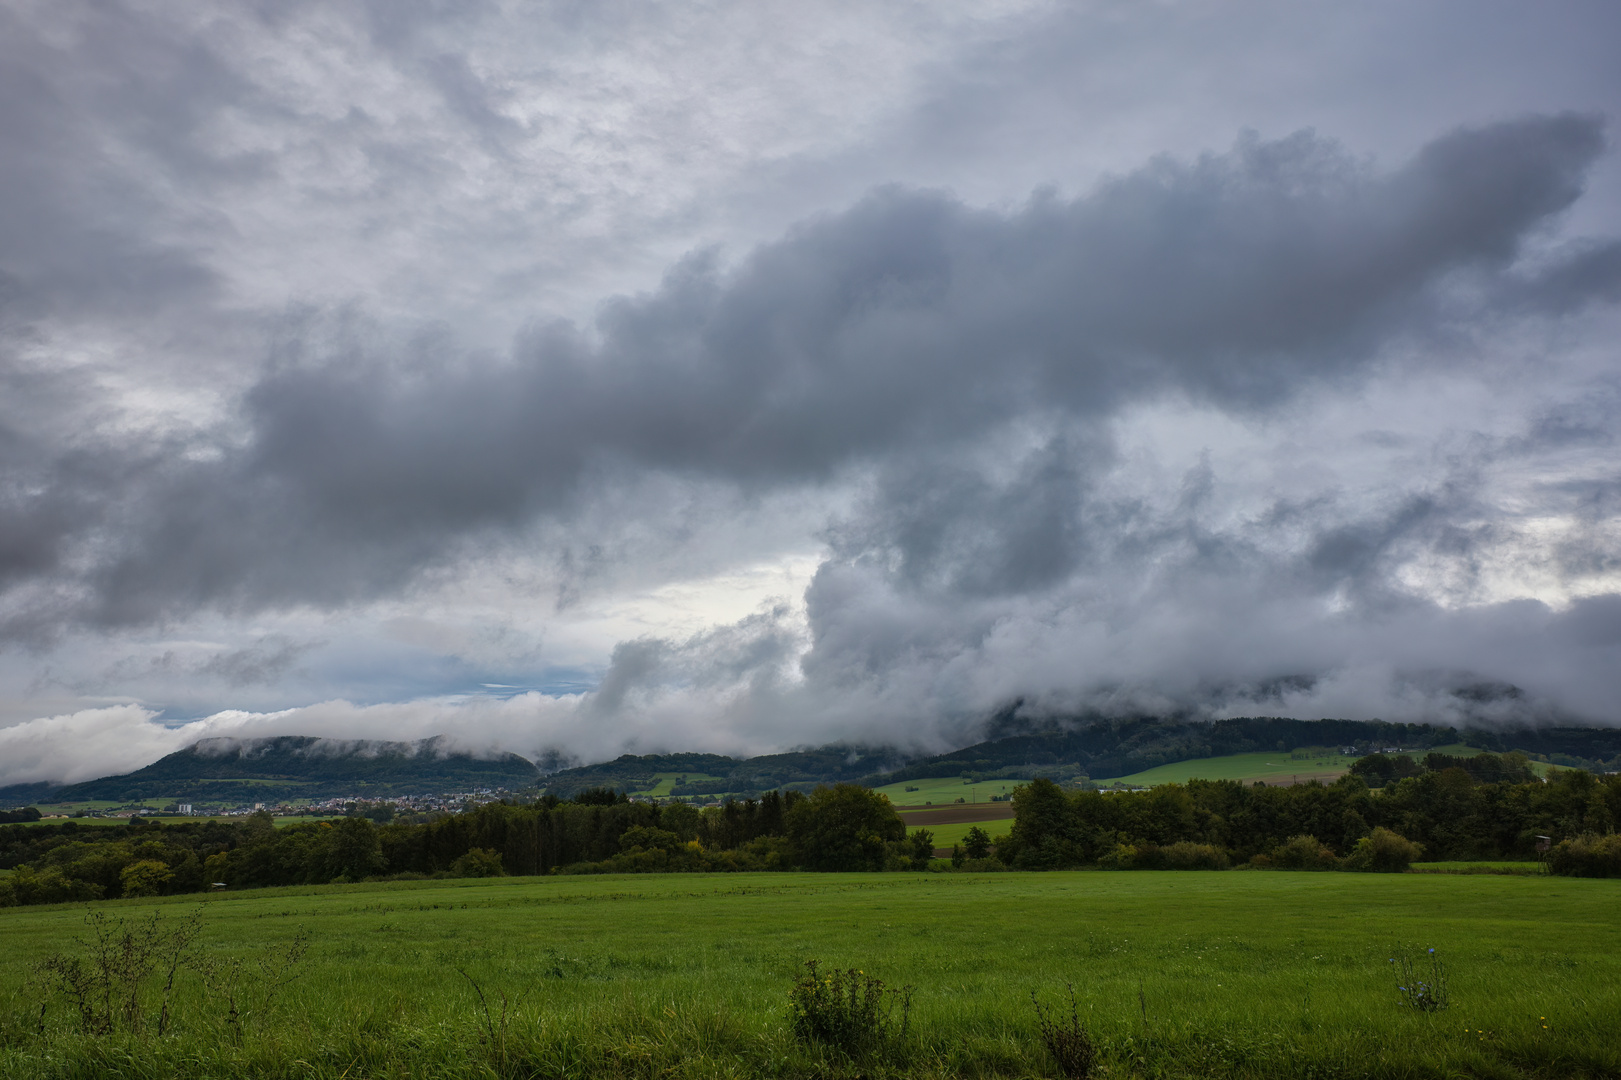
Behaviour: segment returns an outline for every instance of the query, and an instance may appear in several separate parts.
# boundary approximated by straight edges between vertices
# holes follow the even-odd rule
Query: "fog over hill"
[[[582,763],[668,750],[742,756],[835,744],[927,754],[977,742],[995,716],[1330,717],[1481,726],[1621,724],[1621,157],[1614,149],[1621,8],[1575,0],[1302,5],[970,4],[483,6],[62,1],[0,10],[0,781],[82,782],[154,762],[204,738],[424,739]]]
[[[457,793],[485,789],[532,789],[541,777],[533,763],[515,754],[497,752],[474,755],[458,749],[442,736],[411,742],[327,739],[310,736],[280,736],[254,739],[216,738],[202,740],[135,771],[27,794],[32,799],[73,802],[88,800],[127,802],[180,799],[229,804],[303,799]],[[0,789],[0,801],[8,798],[8,789]]]

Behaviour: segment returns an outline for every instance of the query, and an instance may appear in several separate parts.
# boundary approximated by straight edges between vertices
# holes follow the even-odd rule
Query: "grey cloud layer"
[[[1169,392],[1239,411],[1271,406],[1313,382],[1353,374],[1391,340],[1443,326],[1452,283],[1466,282],[1477,305],[1512,291],[1521,303],[1561,312],[1614,291],[1614,245],[1596,245],[1528,280],[1510,270],[1523,243],[1580,195],[1582,174],[1604,145],[1597,119],[1561,115],[1450,133],[1395,171],[1377,174],[1318,137],[1243,141],[1234,151],[1185,163],[1162,159],[1074,201],[1041,196],[1011,213],[972,209],[942,194],[884,189],[845,212],[807,223],[726,271],[699,255],[675,268],[659,291],[609,304],[593,336],[561,324],[535,329],[501,360],[464,356],[432,337],[384,356],[362,337],[289,327],[278,361],[243,397],[240,426],[212,445],[87,446],[57,457],[17,453],[5,505],[15,629],[32,630],[54,618],[122,623],[181,613],[196,605],[338,604],[399,588],[486,534],[561,513],[624,470],[704,477],[756,488],[824,482],[857,465],[900,469],[903,456],[964,446],[1011,423],[1107,418],[1126,403]],[[961,529],[1014,521],[1002,555],[959,582],[967,591],[1033,587],[1065,573],[1049,533],[1086,482],[1086,457],[1109,452],[1091,436],[1053,447],[1024,482],[961,514]],[[977,495],[928,462],[910,497],[976,505]],[[45,582],[43,607],[26,601]]]

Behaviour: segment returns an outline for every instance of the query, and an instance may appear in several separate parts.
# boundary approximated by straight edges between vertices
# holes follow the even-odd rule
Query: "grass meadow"
[[[202,903],[201,953],[249,961],[309,932],[309,952],[279,999],[229,1024],[222,1000],[182,973],[170,1033],[79,1034],[75,1015],[59,1001],[41,1016],[32,965],[86,933],[83,907],[20,908],[1,911],[0,1077],[877,1077],[1010,1077],[1059,1075],[1039,1037],[1030,994],[1058,1006],[1068,984],[1102,1054],[1094,1074],[1112,1077],[1620,1077],[1621,882],[1535,877],[1258,872],[658,875],[400,882],[219,894]],[[809,958],[915,988],[907,1033],[858,1060],[792,1039],[785,1011],[788,988]],[[1450,969],[1451,1008],[1426,1014],[1402,1006],[1388,959],[1436,947]],[[107,914],[141,918],[157,907],[172,921],[200,908],[194,898],[98,904]]]
[[[1186,784],[1190,779],[1229,780],[1286,784],[1314,780],[1330,782],[1345,774],[1356,759],[1329,748],[1322,752],[1272,751],[1228,755],[1175,762],[1125,776],[1096,780],[1103,787],[1117,783],[1135,787],[1150,787],[1168,783]],[[989,802],[992,795],[1009,795],[1022,781],[1005,779],[968,783],[959,777],[912,780],[875,788],[900,807],[920,807],[929,802],[935,807],[953,805],[959,797],[968,802]],[[1481,750],[1461,744],[1435,747],[1433,751],[1457,757],[1475,756]],[[1539,775],[1546,775],[1552,766],[1534,761],[1531,768]],[[1409,756],[1421,758],[1432,750],[1407,752]]]
[[[640,793],[656,797],[667,797],[671,795],[673,788],[680,779],[684,778],[691,783],[717,781],[724,778],[698,772],[681,773],[677,772],[663,772],[654,774],[654,779],[658,782],[653,786]]]
[[[953,805],[959,797],[969,803],[989,803],[992,796],[1008,796],[1024,781],[1016,779],[1001,779],[970,783],[958,778],[930,778],[913,780],[881,786],[873,789],[885,795],[898,807],[916,808],[931,802],[935,808]]]
[[[977,826],[993,837],[1010,832],[1013,822],[1011,818],[973,822],[962,822],[921,826],[932,834],[934,846],[938,849],[948,849],[954,844],[962,843],[968,831]],[[908,835],[918,831],[918,827],[908,827]]]
[[[1122,777],[1097,780],[1100,785],[1119,783],[1129,786],[1148,787],[1171,783],[1185,784],[1189,779],[1234,780],[1249,783],[1260,781],[1271,784],[1304,782],[1314,779],[1327,783],[1345,774],[1357,758],[1329,750],[1323,753],[1309,753],[1301,751],[1277,751],[1249,753],[1180,761]],[[1432,752],[1458,757],[1471,757],[1481,753],[1480,749],[1460,744],[1454,744],[1405,753],[1408,757],[1421,758]],[[1553,767],[1544,762],[1531,762],[1531,768],[1538,776],[1546,776]]]
[[[1329,782],[1346,773],[1356,759],[1333,752],[1301,758],[1292,757],[1289,751],[1274,751],[1229,755],[1211,758],[1180,761],[1126,776],[1096,781],[1103,786],[1119,782],[1131,786],[1149,787],[1169,783],[1185,783],[1190,779],[1256,781],[1285,784],[1313,779]]]

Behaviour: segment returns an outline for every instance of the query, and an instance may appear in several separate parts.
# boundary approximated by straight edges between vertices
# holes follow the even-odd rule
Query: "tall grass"
[[[170,1028],[86,1035],[66,1001],[49,1006],[40,1030],[38,991],[27,986],[32,964],[83,935],[82,907],[0,911],[6,951],[0,981],[0,1077],[836,1077],[1010,1077],[1059,1075],[1030,1000],[1058,1001],[1095,1043],[1099,1075],[1287,1077],[1621,1076],[1612,1022],[1621,1012],[1621,927],[1614,918],[1618,883],[1550,878],[1322,875],[1275,872],[1207,875],[1076,873],[983,875],[751,875],[414,882],[263,891],[211,898],[194,947],[213,957],[281,955],[309,928],[303,974],[235,1037],[214,993],[195,977],[173,986]],[[863,1060],[793,1035],[783,1002],[808,958],[916,988],[904,1041]],[[1433,943],[1448,955],[1452,1009],[1430,1015],[1403,1006],[1389,972],[1392,941]],[[159,905],[129,901],[104,907],[137,920]]]

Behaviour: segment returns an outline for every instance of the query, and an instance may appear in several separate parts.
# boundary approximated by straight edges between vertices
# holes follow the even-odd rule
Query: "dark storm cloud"
[[[110,4],[96,18],[74,28],[71,47],[16,8],[0,10],[0,183],[0,313],[10,321],[51,314],[148,316],[153,308],[211,299],[217,278],[195,251],[162,237],[177,215],[144,179],[122,170],[109,152],[107,130],[120,128],[141,134],[142,152],[168,183],[189,186],[197,181],[255,171],[254,159],[214,155],[199,129],[213,108],[241,106],[247,87],[206,50],[178,41],[153,22]],[[58,73],[83,66],[97,75],[92,79],[63,80]]]
[[[1042,194],[1010,213],[973,209],[941,193],[883,189],[845,212],[808,222],[724,272],[706,255],[681,263],[656,292],[609,303],[592,337],[561,324],[533,330],[505,359],[464,356],[432,337],[385,355],[359,331],[328,338],[293,325],[280,358],[242,400],[242,433],[183,461],[179,446],[120,446],[35,462],[21,449],[1,510],[14,525],[5,576],[49,581],[63,617],[135,622],[204,605],[338,604],[394,590],[470,541],[570,507],[623,470],[716,479],[754,489],[821,482],[850,467],[895,460],[890,479],[913,494],[882,500],[904,518],[907,498],[961,504],[955,523],[929,538],[917,526],[903,543],[907,573],[946,573],[964,593],[1035,588],[1064,576],[1084,541],[1075,508],[1090,451],[1056,448],[1013,485],[989,493],[942,455],[906,480],[903,455],[964,446],[1011,423],[1105,419],[1124,404],[1165,391],[1244,411],[1282,402],[1304,385],[1357,372],[1384,343],[1440,318],[1431,290],[1458,274],[1505,281],[1524,241],[1580,196],[1582,174],[1604,145],[1599,120],[1570,114],[1453,131],[1392,172],[1375,173],[1332,143],[1305,133],[1271,143],[1248,137],[1230,152],[1185,163],[1163,158],[1073,201]],[[1525,295],[1556,312],[1609,273],[1597,247],[1544,271]],[[1319,559],[1350,560],[1373,539],[1326,538]],[[76,570],[51,572],[71,550]]]

